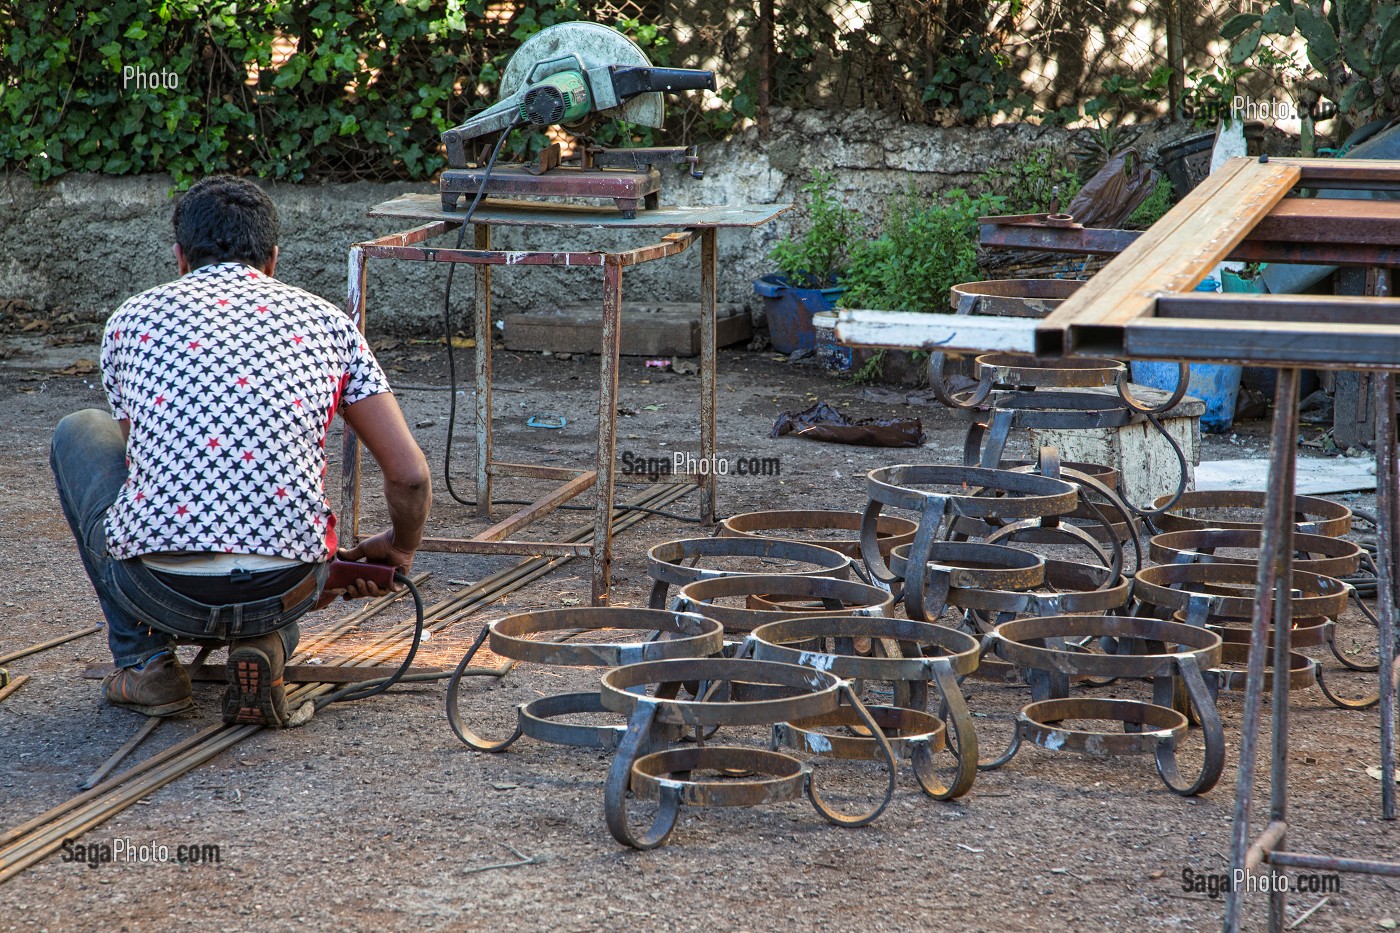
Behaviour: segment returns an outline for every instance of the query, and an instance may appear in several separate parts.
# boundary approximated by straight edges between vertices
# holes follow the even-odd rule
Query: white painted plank
[[[843,345],[964,352],[1033,352],[1038,319],[847,309],[839,313],[836,329],[836,340]]]
[[[1376,464],[1373,458],[1340,458],[1298,458],[1297,463],[1297,490],[1298,494],[1315,495],[1374,490],[1376,485]],[[1238,459],[1202,462],[1196,469],[1196,488],[1200,490],[1262,490],[1267,488],[1269,460],[1265,459]]]

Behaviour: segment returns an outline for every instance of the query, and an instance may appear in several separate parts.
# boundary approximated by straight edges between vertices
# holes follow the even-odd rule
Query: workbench
[[[1349,198],[1321,199],[1299,196],[1310,190],[1400,190],[1400,161],[1283,159],[1230,159],[1144,234],[1045,224],[1044,218],[983,219],[983,244],[1071,252],[1118,254],[1105,268],[1041,320],[848,310],[838,317],[837,340],[850,345],[969,352],[1020,352],[1046,358],[1084,356],[1269,366],[1279,370],[1272,417],[1271,458],[1252,623],[1231,843],[1230,876],[1238,871],[1308,869],[1400,877],[1400,862],[1300,852],[1289,848],[1288,758],[1289,678],[1272,677],[1270,816],[1264,829],[1251,837],[1250,818],[1265,679],[1265,655],[1271,651],[1274,671],[1289,670],[1292,618],[1293,545],[1299,373],[1302,368],[1370,372],[1376,411],[1377,489],[1377,587],[1382,820],[1396,820],[1395,702],[1400,660],[1396,655],[1396,586],[1400,555],[1400,463],[1397,459],[1395,371],[1400,370],[1400,302],[1392,298],[1391,270],[1400,267],[1400,203]],[[1224,260],[1324,263],[1366,268],[1369,297],[1194,293],[1194,286]],[[1243,917],[1243,885],[1225,891],[1224,931],[1238,933]],[[1272,932],[1284,929],[1287,888],[1270,881],[1268,926]]]
[[[369,216],[411,225],[408,229],[352,245],[349,252],[349,285],[346,309],[363,332],[367,325],[366,290],[369,259],[466,264],[475,270],[474,302],[476,445],[475,510],[477,517],[490,521],[494,477],[526,477],[557,482],[556,488],[469,538],[425,536],[420,550],[476,554],[588,557],[592,558],[592,600],[595,605],[607,604],[611,564],[611,532],[623,275],[623,269],[680,254],[698,240],[701,251],[699,294],[701,339],[699,427],[700,462],[713,464],[716,456],[716,349],[715,333],[719,229],[758,227],[789,208],[785,204],[711,207],[660,207],[625,218],[615,208],[486,198],[471,218],[474,248],[430,247],[425,242],[463,228],[464,213],[443,210],[439,194],[406,194],[371,208]],[[493,459],[491,289],[492,269],[497,266],[549,266],[603,270],[597,453],[592,469],[506,462]],[[501,226],[566,234],[605,231],[661,232],[660,241],[627,250],[493,250],[491,228]],[[590,489],[595,490],[593,540],[579,543],[517,539],[512,536]],[[348,538],[359,539],[360,443],[349,426],[345,429],[341,509]],[[716,511],[716,470],[665,476],[661,481],[695,485],[701,489],[700,520],[712,524]]]

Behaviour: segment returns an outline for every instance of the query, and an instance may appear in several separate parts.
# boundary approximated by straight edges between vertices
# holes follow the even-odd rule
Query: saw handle
[[[676,92],[692,90],[718,90],[714,72],[705,70],[614,65],[609,67],[615,92],[619,100],[625,100],[643,93],[654,92]]]
[[[322,594],[313,610],[323,608],[335,599],[332,591],[345,589],[357,580],[364,579],[376,584],[380,589],[388,591],[392,587],[396,570],[395,566],[366,562],[335,559],[331,562],[326,582],[322,590]]]

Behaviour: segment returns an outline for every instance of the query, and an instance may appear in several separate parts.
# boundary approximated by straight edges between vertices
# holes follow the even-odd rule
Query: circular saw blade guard
[[[646,67],[651,64],[642,50],[633,42],[615,29],[596,23],[577,21],[550,26],[529,37],[512,56],[503,72],[499,94],[504,99],[517,91],[536,64],[570,54],[577,54],[589,69],[611,65],[638,66]],[[664,107],[662,94],[657,91],[636,96],[611,112],[619,112],[622,120],[659,129],[663,125]]]

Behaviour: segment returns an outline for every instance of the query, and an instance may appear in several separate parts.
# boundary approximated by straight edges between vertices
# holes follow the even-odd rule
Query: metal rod
[[[1377,593],[1381,776],[1381,807],[1383,820],[1395,820],[1396,813],[1394,731],[1395,727],[1395,679],[1393,671],[1395,652],[1396,594],[1396,546],[1400,528],[1397,519],[1400,508],[1400,470],[1397,466],[1396,389],[1394,372],[1380,372],[1372,376],[1376,416],[1377,490]]]
[[[501,541],[512,533],[540,519],[554,511],[561,505],[578,496],[595,485],[596,473],[589,471],[576,476],[541,498],[526,506],[472,537],[475,541]]]
[[[1334,857],[1292,852],[1278,852],[1273,857],[1273,863],[1281,867],[1303,868],[1323,871],[1344,872],[1395,877],[1400,877],[1400,862],[1392,862]]]
[[[703,523],[710,526],[714,521],[717,508],[717,479],[716,475],[717,439],[716,425],[717,413],[717,288],[718,268],[717,229],[710,228],[702,231],[700,307],[701,311],[701,361],[700,438],[702,461],[710,467],[701,480],[703,491],[700,516]]]
[[[491,305],[490,295],[492,274],[490,265],[475,266],[474,286],[474,334],[476,343],[474,355],[474,370],[476,386],[476,426],[477,448],[476,515],[489,520],[492,492],[491,458],[492,438],[492,354]],[[490,249],[491,230],[488,224],[476,224],[473,229],[477,251]]]
[[[29,675],[18,675],[9,681],[4,687],[0,687],[0,701],[4,700],[17,691],[29,680]]]
[[[1255,604],[1252,620],[1240,745],[1239,770],[1233,817],[1230,863],[1231,877],[1244,870],[1249,846],[1249,816],[1252,800],[1270,623],[1273,617],[1282,552],[1289,550],[1291,535],[1292,484],[1283,492],[1281,479],[1291,475],[1291,467],[1284,465],[1285,458],[1290,464],[1296,455],[1293,445],[1287,441],[1296,434],[1297,370],[1279,370],[1272,422],[1270,482],[1262,522]],[[1232,885],[1225,893],[1226,905],[1224,923],[1225,933],[1239,933],[1243,890]],[[1292,585],[1289,578],[1283,585]]]
[[[103,626],[97,625],[92,627],[63,635],[0,656],[0,665],[6,664],[95,633],[102,631]]]
[[[592,605],[606,606],[609,599],[611,561],[611,535],[617,417],[616,410],[621,333],[622,265],[611,259],[605,266],[602,311],[602,335],[600,351],[600,378],[596,461],[597,481],[595,485],[595,531],[593,547]]]
[[[343,420],[341,492],[341,513],[344,531],[350,544],[358,543],[359,535],[361,467],[361,448],[356,434],[351,425]],[[346,312],[357,325],[363,338],[366,326],[367,256],[362,248],[354,246],[349,251],[349,277]]]
[[[99,783],[104,777],[142,743],[163,721],[163,716],[148,716],[146,721],[128,741],[118,748],[114,754],[79,785],[79,790],[89,790]]]
[[[1294,519],[1291,513],[1295,495],[1297,451],[1297,415],[1299,371],[1295,369],[1283,369],[1278,372],[1278,392],[1275,402],[1284,412],[1284,429],[1272,454],[1270,484],[1266,501],[1266,516],[1272,495],[1278,513],[1273,521],[1276,538],[1273,608],[1274,671],[1288,671],[1290,663],[1293,608],[1293,547]],[[1272,694],[1270,815],[1272,823],[1282,826],[1272,851],[1285,848],[1288,810],[1289,677],[1275,677]],[[1270,884],[1270,929],[1281,933],[1286,919],[1287,884]],[[1270,873],[1277,874],[1276,869],[1271,862]]]

